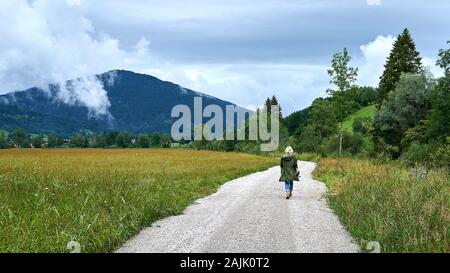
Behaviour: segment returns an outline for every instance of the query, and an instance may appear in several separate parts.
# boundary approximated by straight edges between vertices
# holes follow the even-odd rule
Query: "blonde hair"
[[[288,146],[285,150],[286,155],[290,156],[294,154],[294,151],[292,147],[290,146]]]

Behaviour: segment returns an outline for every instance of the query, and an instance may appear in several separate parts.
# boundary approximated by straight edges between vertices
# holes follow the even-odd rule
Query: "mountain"
[[[69,135],[82,130],[88,130],[93,132],[114,131],[127,131],[133,133],[149,133],[154,132],[169,133],[173,122],[177,118],[171,118],[171,111],[174,106],[180,104],[187,105],[193,112],[194,97],[202,96],[203,106],[214,104],[225,110],[226,105],[236,105],[230,102],[185,88],[171,82],[163,81],[153,76],[121,70],[114,70],[95,76],[95,81],[100,83],[101,91],[106,91],[106,96],[102,98],[101,93],[93,92],[94,98],[90,98],[89,88],[99,88],[95,84],[89,83],[77,90],[80,97],[89,93],[88,99],[81,100],[66,90],[74,89],[61,87],[55,84],[50,85],[47,91],[35,87],[27,90],[10,93],[0,96],[0,128],[10,131],[16,128],[24,128],[30,133],[43,134],[54,133],[64,135]],[[74,87],[80,80],[71,80],[66,82],[66,87]],[[95,110],[96,106],[102,107],[99,115]],[[102,99],[106,100],[106,103],[98,102]]]

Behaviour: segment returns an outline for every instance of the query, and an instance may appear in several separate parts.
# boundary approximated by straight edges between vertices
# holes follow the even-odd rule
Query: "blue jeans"
[[[293,183],[294,185],[293,181],[286,181],[285,184],[285,190],[288,192],[292,192],[293,190]]]

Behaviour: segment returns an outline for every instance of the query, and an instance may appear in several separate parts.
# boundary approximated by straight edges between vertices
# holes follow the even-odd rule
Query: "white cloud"
[[[384,66],[396,39],[393,35],[383,36],[379,35],[375,39],[375,40],[367,44],[360,46],[363,56],[363,60],[360,65],[360,69],[358,83],[361,85],[378,86],[380,76],[381,76],[385,68]],[[433,59],[426,56],[422,56],[422,62],[423,66],[429,69],[433,76],[438,77],[443,75],[443,70],[435,66],[436,61]]]
[[[109,111],[110,103],[106,92],[105,92],[103,84],[94,76],[90,76],[86,77],[80,78],[71,81],[64,85],[61,85],[58,93],[57,94],[57,99],[67,104],[74,105],[85,106],[89,111],[89,115],[94,117],[99,116],[109,116]]]
[[[288,114],[296,110],[309,106],[314,99],[319,96],[325,96],[325,90],[329,87],[328,78],[326,71],[327,67],[319,65],[289,64],[257,63],[193,65],[174,65],[166,63],[161,65],[158,69],[150,69],[145,72],[166,80],[173,81],[180,84],[185,87],[209,94],[235,103],[251,110],[264,103],[267,97],[270,97],[275,94],[279,100],[285,114]]]
[[[441,68],[436,66],[436,60],[432,58],[427,57],[423,57],[422,59],[422,63],[425,68],[435,77],[440,77],[444,76],[444,70]]]
[[[388,56],[389,56],[391,50],[394,42],[397,39],[393,36],[380,36],[375,37],[375,40],[367,44],[360,46],[363,56],[363,62],[360,66],[359,79],[359,84],[363,85],[378,86],[379,78],[382,74],[384,70],[384,65]]]
[[[369,6],[372,6],[377,5],[375,6],[381,5],[381,0],[366,0],[366,1]]]
[[[109,106],[109,102],[106,92],[95,79],[89,76],[118,68],[131,69],[152,63],[148,50],[148,41],[143,37],[130,52],[119,47],[119,41],[104,33],[97,32],[89,20],[84,16],[81,1],[71,0],[66,2],[43,0],[30,1],[22,0],[14,1],[0,0],[0,24],[8,27],[0,28],[0,83],[0,94],[36,86],[46,88],[49,83],[58,83],[63,87],[67,79],[85,78],[76,82],[76,88],[64,91],[59,98],[66,103],[78,103],[87,107],[94,114],[106,114]]]

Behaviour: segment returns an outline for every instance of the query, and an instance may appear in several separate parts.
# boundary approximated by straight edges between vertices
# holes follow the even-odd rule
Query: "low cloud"
[[[102,82],[95,76],[88,76],[86,77],[80,78],[66,82],[66,84],[60,85],[56,97],[60,101],[66,104],[86,107],[89,111],[89,117],[97,118],[102,116],[111,119],[112,117],[109,112],[110,103]],[[111,82],[107,83],[112,83],[113,79],[111,77]]]
[[[79,0],[56,1],[42,0],[29,1],[23,0],[12,1],[0,0],[0,24],[8,27],[0,28],[0,83],[0,94],[21,90],[35,86],[46,89],[51,82],[63,87],[57,98],[66,103],[76,104],[87,107],[93,116],[108,114],[109,102],[107,94],[102,85],[93,75],[114,69],[121,68],[129,69],[151,62],[148,50],[148,41],[144,38],[137,42],[136,46],[129,50],[125,50],[120,47],[119,41],[102,32],[97,32],[91,23],[83,14],[83,2]],[[68,79],[74,79],[72,88],[64,88]]]

